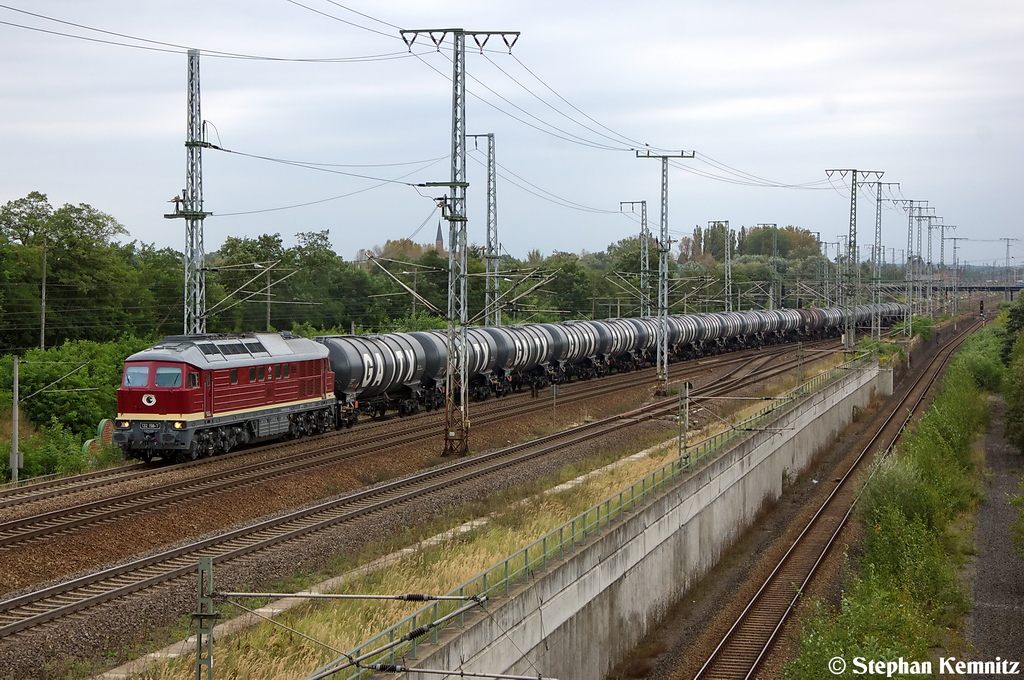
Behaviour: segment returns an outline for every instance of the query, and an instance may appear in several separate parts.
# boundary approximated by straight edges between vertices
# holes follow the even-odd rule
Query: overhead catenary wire
[[[495,164],[502,171],[497,173],[501,178],[520,189],[549,202],[568,208],[585,212],[604,214],[619,214],[619,211],[603,209],[585,205],[556,195],[534,184],[500,164]],[[485,165],[483,161],[474,154],[472,158],[478,165]],[[521,185],[526,183],[532,190]]]
[[[75,34],[5,21],[0,21],[0,25],[85,41],[122,47],[174,54],[185,54],[190,49],[198,49],[207,57],[242,60],[311,63],[355,63],[410,58],[411,54],[407,51],[352,57],[282,57],[248,54],[201,48],[145,38],[68,21],[6,5],[0,4],[0,9],[18,13],[86,31],[137,42],[143,44],[136,44]]]

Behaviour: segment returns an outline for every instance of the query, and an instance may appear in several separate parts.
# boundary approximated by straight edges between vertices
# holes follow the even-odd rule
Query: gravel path
[[[973,561],[973,600],[970,637],[975,649],[971,660],[990,661],[998,657],[1024,663],[1024,559],[1012,550],[1011,524],[1017,519],[1017,509],[1008,504],[1008,496],[1019,492],[1024,458],[1004,437],[1005,404],[1000,400],[992,400],[992,423],[985,437],[985,500],[980,504],[975,532],[976,555]]]

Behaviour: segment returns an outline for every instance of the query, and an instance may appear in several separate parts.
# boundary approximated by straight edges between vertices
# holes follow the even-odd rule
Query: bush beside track
[[[969,609],[968,593],[958,574],[971,549],[957,529],[980,501],[980,472],[972,455],[972,443],[990,419],[985,392],[999,383],[993,377],[993,360],[998,363],[999,329],[990,326],[969,338],[946,372],[939,393],[928,412],[904,438],[897,452],[878,462],[864,488],[857,510],[864,536],[863,555],[843,595],[838,610],[818,601],[804,618],[797,657],[785,669],[790,680],[819,679],[831,658],[883,660],[929,660],[929,648],[962,645],[962,619]]]

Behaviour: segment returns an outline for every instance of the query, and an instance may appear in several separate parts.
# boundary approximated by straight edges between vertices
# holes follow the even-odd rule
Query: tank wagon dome
[[[270,333],[213,334],[166,336],[153,346],[128,356],[125,362],[152,361],[183,362],[201,368],[229,368],[235,366],[247,366],[276,360],[303,361],[327,358],[327,348],[311,340],[287,332]]]

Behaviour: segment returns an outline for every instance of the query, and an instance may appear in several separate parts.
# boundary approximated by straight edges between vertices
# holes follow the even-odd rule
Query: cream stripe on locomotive
[[[144,420],[150,422],[175,421],[189,421],[212,420],[242,414],[248,414],[256,416],[265,411],[275,410],[287,407],[308,404],[333,403],[333,398],[328,395],[324,396],[287,402],[276,403],[263,409],[254,410],[250,408],[221,412],[209,417],[203,411],[187,414],[124,413],[117,416],[117,420],[129,420],[133,421]]]

